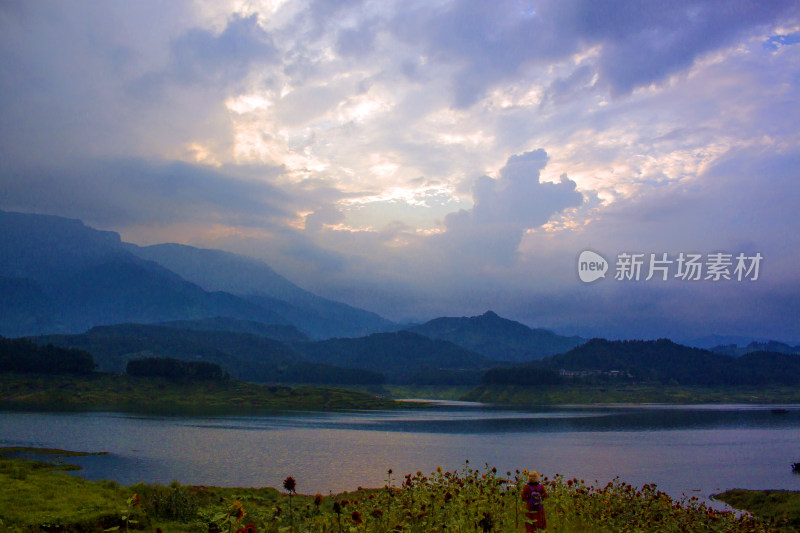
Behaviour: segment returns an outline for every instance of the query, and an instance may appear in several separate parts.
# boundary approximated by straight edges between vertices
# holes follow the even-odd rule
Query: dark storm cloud
[[[212,222],[222,224],[253,226],[276,224],[278,220],[293,216],[290,210],[296,198],[262,181],[235,178],[207,167],[175,162],[156,163],[133,159],[82,162],[56,168],[15,168],[5,165],[0,168],[0,188],[5,209],[54,214],[81,219],[100,228],[197,222]],[[261,175],[266,177],[270,171],[262,168]],[[277,168],[270,172],[277,175]]]
[[[524,69],[551,64],[598,46],[598,55],[591,65],[601,84],[616,95],[624,95],[639,87],[662,82],[671,75],[683,71],[703,54],[737,42],[767,24],[776,24],[799,14],[800,4],[791,0],[778,0],[773,2],[709,0],[678,2],[649,1],[583,0],[524,2],[509,0],[488,3],[481,0],[468,0],[449,4],[444,8],[425,8],[398,16],[393,25],[395,33],[407,41],[424,43],[427,55],[438,62],[451,64],[456,70],[452,85],[454,104],[459,107],[468,107],[499,83],[526,74]]]

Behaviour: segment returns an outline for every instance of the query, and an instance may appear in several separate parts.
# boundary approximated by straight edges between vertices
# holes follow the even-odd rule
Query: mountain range
[[[667,378],[698,383],[712,366],[715,373],[728,368],[755,368],[765,352],[798,353],[798,347],[768,343],[753,343],[745,347],[719,346],[708,352],[655,340],[653,345],[610,344],[606,341],[566,337],[503,318],[491,311],[472,317],[443,317],[405,328],[369,311],[326,299],[298,287],[260,260],[217,250],[202,249],[179,244],[163,244],[143,247],[123,242],[117,233],[92,229],[76,219],[0,211],[0,337],[34,337],[37,343],[85,349],[93,355],[101,370],[121,372],[130,358],[153,356],[216,362],[237,377],[261,381],[291,381],[357,383],[399,382],[473,383],[488,368],[540,361],[547,368],[607,367],[626,371],[638,379]],[[676,374],[672,367],[691,368],[693,374]],[[730,356],[744,357],[741,363],[730,363]],[[775,368],[793,364],[791,356]],[[627,352],[640,354],[633,359],[625,360]]]
[[[278,325],[294,325],[305,334],[317,338],[359,336],[392,328],[394,323],[373,313],[320,297],[298,287],[258,260],[217,250],[206,250],[175,244],[141,247],[123,242],[117,233],[89,228],[79,221],[60,217],[0,211],[0,326],[0,335],[11,337],[52,333],[80,333],[94,326],[124,323],[153,323],[174,320],[190,320],[213,317],[226,317]]]

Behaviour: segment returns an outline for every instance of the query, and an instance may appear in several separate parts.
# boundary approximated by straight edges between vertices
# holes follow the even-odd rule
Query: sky
[[[685,339],[715,334],[800,342],[800,223],[800,4],[792,0],[603,1],[267,0],[76,1],[4,0],[0,3],[0,209],[79,218],[92,228],[118,231],[124,240],[142,245],[171,242],[221,249],[262,259],[278,272],[307,290],[403,321],[479,314],[489,309],[529,325],[582,336]]]

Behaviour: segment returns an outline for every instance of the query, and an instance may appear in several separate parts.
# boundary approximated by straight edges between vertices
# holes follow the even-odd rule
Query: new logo
[[[586,250],[580,253],[578,261],[578,274],[582,282],[586,283],[590,283],[604,277],[609,267],[608,262],[600,255],[590,250]]]

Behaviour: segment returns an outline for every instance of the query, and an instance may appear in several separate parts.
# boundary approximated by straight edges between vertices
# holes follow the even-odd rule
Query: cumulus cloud
[[[474,183],[472,193],[474,205],[470,210],[460,210],[447,216],[445,220],[446,232],[442,239],[446,245],[462,252],[469,250],[479,256],[502,263],[508,263],[515,255],[524,231],[544,224],[555,214],[567,208],[580,206],[583,201],[583,195],[576,190],[576,184],[562,174],[558,183],[540,182],[540,173],[547,163],[547,153],[539,149],[519,155],[511,156],[500,171],[498,180],[484,175]]]

